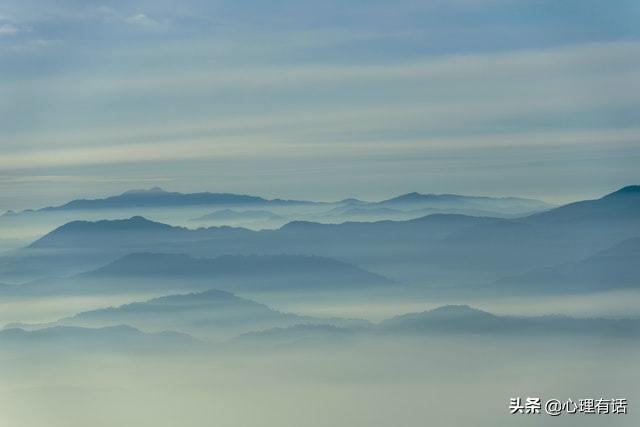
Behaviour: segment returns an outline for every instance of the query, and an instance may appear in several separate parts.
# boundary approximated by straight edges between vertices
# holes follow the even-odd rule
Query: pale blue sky
[[[42,206],[81,196],[97,196],[153,185],[181,191],[232,191],[278,197],[337,199],[350,196],[373,199],[411,191],[533,196],[557,202],[598,195],[640,180],[640,4],[635,1],[479,0],[395,1],[365,0],[311,2],[297,0],[59,1],[7,0],[0,5],[0,210]]]

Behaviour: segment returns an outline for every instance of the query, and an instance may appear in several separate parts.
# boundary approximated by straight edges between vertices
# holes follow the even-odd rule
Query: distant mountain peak
[[[266,210],[235,210],[226,208],[209,213],[190,220],[196,222],[219,221],[272,221],[276,220],[281,221],[285,218]]]
[[[303,229],[312,228],[316,229],[324,227],[329,227],[332,225],[317,222],[302,220],[295,220],[287,223],[283,225],[280,229],[283,230],[299,230]]]
[[[153,221],[139,215],[138,215],[124,219],[103,220],[95,221],[84,221],[80,220],[67,223],[53,231],[68,231],[76,229],[84,229],[92,226],[96,229],[125,229],[145,227],[146,228],[173,228],[171,225]]]
[[[616,197],[621,196],[627,196],[631,195],[636,196],[640,195],[640,185],[630,185],[622,188],[618,190],[603,197],[604,198]]]
[[[445,321],[460,319],[477,318],[484,318],[495,317],[493,314],[464,304],[459,305],[446,305],[418,313],[412,313],[398,316],[392,319],[402,320],[413,319],[446,320]]]
[[[156,194],[154,195],[168,193],[168,192],[161,188],[156,186],[149,189],[134,189],[126,191],[121,195],[135,195]]]
[[[183,232],[188,230],[182,227],[176,227],[163,223],[152,221],[142,216],[134,216],[127,219],[104,220],[94,221],[77,220],[69,222],[55,229],[39,239],[32,243],[29,247],[38,247],[56,243],[57,239],[63,239],[59,243],[63,243],[66,236],[75,238],[82,235],[89,236],[98,233],[102,236],[120,232],[143,232],[170,231]],[[79,243],[76,238],[73,242]]]
[[[415,209],[418,207],[443,210],[445,209],[450,211],[446,213],[458,213],[481,214],[481,216],[500,216],[505,214],[515,216],[549,209],[552,206],[545,202],[538,200],[516,197],[502,197],[474,196],[446,193],[442,194],[411,192],[390,199],[377,202],[377,205],[390,206],[397,208],[405,207]]]
[[[417,313],[410,313],[398,316],[385,320],[380,324],[383,328],[418,329],[430,328],[449,329],[472,329],[481,328],[489,324],[493,324],[500,317],[488,312],[471,307],[467,305],[446,305],[430,310]]]
[[[271,312],[275,313],[275,311],[265,305],[256,302],[252,300],[239,297],[231,293],[221,290],[211,289],[206,291],[163,296],[142,302],[136,302],[122,305],[118,307],[111,307],[88,311],[77,314],[68,319],[85,319],[98,314],[137,312],[148,313],[152,311],[159,311],[165,315],[164,307],[174,307],[181,310],[213,309],[217,304],[221,304],[231,307],[241,307],[255,309],[260,309],[266,312]]]
[[[40,345],[44,344],[53,345],[59,348],[70,348],[74,347],[93,350],[104,349],[110,351],[129,351],[136,348],[143,349],[155,348],[164,349],[168,345],[184,348],[185,345],[194,345],[198,343],[194,338],[187,334],[178,332],[168,331],[147,333],[128,325],[121,324],[94,328],[61,325],[32,330],[27,330],[20,328],[5,329],[0,331],[0,341],[4,344],[17,344],[21,346],[36,344]]]
[[[410,192],[382,202],[383,203],[390,202],[394,202],[405,201],[403,202],[412,201],[437,200],[441,200],[445,201],[449,200],[468,199],[493,199],[497,200],[508,199],[506,198],[501,198],[495,197],[495,198],[483,196],[471,196],[447,193],[439,194],[432,193],[428,193]]]
[[[425,313],[437,314],[458,315],[456,316],[465,315],[490,314],[489,313],[479,309],[470,306],[465,304],[460,304],[456,305],[445,305],[428,311]]]
[[[145,281],[155,287],[180,282],[181,289],[190,290],[198,290],[204,287],[234,292],[244,289],[280,290],[285,289],[327,289],[332,287],[336,289],[381,286],[391,286],[394,282],[384,277],[347,263],[329,258],[310,255],[289,255],[283,254],[261,255],[224,255],[213,258],[196,258],[183,254],[146,252],[125,255],[99,268],[79,275],[81,279],[108,279],[114,281],[119,278],[136,278],[140,284]],[[206,296],[221,298],[225,295],[218,291]]]
[[[149,189],[132,189],[118,195],[93,199],[76,199],[59,206],[51,206],[38,210],[43,212],[67,210],[125,209],[136,208],[152,208],[198,206],[260,206],[275,205],[279,206],[286,205],[302,205],[316,203],[308,201],[275,199],[266,199],[261,197],[244,194],[205,192],[185,193],[167,191],[159,187],[154,187]]]
[[[427,198],[433,197],[435,195],[427,195],[416,192],[411,192],[383,201],[383,203],[386,203],[391,202],[412,201],[421,200]]]
[[[591,221],[634,220],[638,218],[640,214],[640,185],[630,185],[597,199],[579,201],[567,204],[548,211],[535,214],[525,218],[533,221],[562,222]]]
[[[411,199],[420,198],[424,196],[423,194],[416,192],[412,192],[396,197],[396,199]]]

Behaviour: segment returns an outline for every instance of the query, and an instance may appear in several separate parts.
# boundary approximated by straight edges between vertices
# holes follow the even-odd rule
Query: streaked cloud
[[[10,23],[0,23],[0,37],[3,36],[11,36],[17,34],[20,30],[18,27]]]
[[[435,136],[461,140],[464,135],[491,136],[569,131],[578,132],[612,130],[618,127],[634,127],[634,121],[624,117],[640,109],[640,99],[631,88],[640,86],[640,43],[621,42],[480,55],[455,55],[411,63],[362,66],[304,65],[212,70],[179,69],[147,76],[137,75],[121,76],[108,74],[72,78],[64,76],[47,80],[1,85],[0,90],[6,100],[19,99],[28,94],[56,103],[56,111],[42,111],[57,119],[49,126],[41,120],[39,129],[29,126],[6,135],[5,148],[154,142],[182,144],[181,139],[237,140],[261,141],[269,138],[297,142],[297,152],[304,150],[307,142],[326,143],[329,150],[336,138],[343,140],[347,134],[355,142],[395,139],[430,140]],[[166,99],[185,109],[166,111]],[[3,107],[10,118],[15,103],[7,102]],[[86,109],[94,110],[93,117],[86,117]],[[224,96],[224,106],[215,101]],[[35,114],[41,106],[32,105]],[[256,108],[261,102],[268,108]]]
[[[14,176],[113,176],[112,184],[135,168],[144,169],[136,177],[153,176],[187,187],[217,177],[224,168],[220,163],[244,164],[247,177],[238,177],[234,171],[224,173],[247,186],[240,191],[254,192],[250,182],[288,170],[284,161],[303,164],[308,186],[322,192],[324,172],[342,159],[360,162],[371,180],[393,182],[397,192],[416,190],[392,175],[405,173],[400,159],[424,159],[437,153],[460,157],[468,149],[484,164],[521,146],[552,151],[573,166],[583,149],[600,145],[633,155],[640,140],[636,119],[640,113],[640,31],[637,24],[638,6],[633,2],[568,1],[563,8],[554,8],[551,1],[463,0],[423,2],[415,0],[356,2],[282,2],[186,1],[177,8],[173,3],[145,1],[105,3],[62,1],[54,5],[33,0],[15,1],[0,7],[0,60],[0,169]],[[603,186],[611,181],[611,161],[601,163]],[[561,181],[566,173],[560,166],[551,170],[539,169]],[[277,183],[285,194],[297,185],[281,178]],[[507,159],[493,174],[514,173]],[[466,163],[460,175],[477,184],[473,174]],[[202,161],[217,165],[215,169],[202,166]],[[535,184],[535,167],[528,182]]]

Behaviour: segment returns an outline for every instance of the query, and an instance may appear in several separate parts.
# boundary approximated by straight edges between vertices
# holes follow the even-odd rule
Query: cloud
[[[108,24],[125,24],[132,27],[136,27],[141,29],[154,30],[162,29],[166,28],[168,21],[161,21],[152,17],[145,13],[137,13],[129,15],[105,6],[100,6],[95,11],[102,21]]]
[[[0,157],[0,170],[24,170],[44,168],[139,163],[215,160],[262,159],[306,159],[336,157],[346,160],[350,159],[401,158],[427,154],[435,150],[453,150],[522,147],[571,147],[588,146],[601,147],[605,145],[623,147],[635,147],[640,139],[640,128],[623,130],[533,132],[510,134],[476,135],[464,137],[429,137],[423,136],[405,140],[396,139],[371,141],[339,140],[328,143],[321,141],[305,141],[298,138],[287,139],[262,133],[223,136],[216,138],[187,139],[181,138],[162,142],[132,143],[51,149],[39,148],[6,152]]]
[[[128,24],[141,28],[151,30],[157,30],[166,28],[166,22],[162,22],[158,20],[154,19],[143,13],[140,13],[123,18],[123,21]]]
[[[17,34],[21,31],[20,30],[16,25],[9,23],[3,23],[5,24],[0,24],[0,37],[5,36],[12,36]]]
[[[153,177],[140,177],[132,178],[109,176],[72,175],[18,175],[14,176],[0,176],[0,184],[5,184],[9,185],[18,184],[49,183],[85,183],[89,182],[93,183],[144,182],[155,183],[168,182],[173,181],[169,178]]]
[[[242,64],[238,66],[219,64],[203,67],[201,63],[193,66],[177,64],[166,71],[160,69],[150,70],[144,65],[139,69],[133,63],[124,73],[119,70],[79,76],[72,73],[53,80],[48,76],[41,80],[24,81],[24,87],[65,91],[69,89],[82,90],[93,95],[100,95],[117,91],[140,94],[151,93],[187,93],[211,90],[238,89],[254,90],[258,89],[307,87],[311,85],[351,85],[368,83],[382,85],[401,85],[431,82],[441,84],[456,82],[481,86],[480,81],[507,85],[531,79],[533,84],[556,77],[575,79],[603,76],[614,76],[625,71],[635,72],[640,66],[640,42],[613,42],[568,46],[550,49],[534,49],[496,53],[453,55],[443,55],[425,60],[360,65],[321,63],[293,64],[284,63],[271,65],[259,64]],[[0,86],[4,89],[21,90],[20,81]],[[157,55],[161,57],[172,54],[160,50]],[[152,57],[145,61],[159,61],[160,57]]]
[[[343,160],[345,182],[374,180],[382,164],[385,180],[398,183],[397,189],[409,190],[417,182],[438,182],[447,163],[429,163],[423,160],[439,149],[454,158],[494,158],[534,146],[536,167],[517,167],[531,174],[532,187],[538,179],[565,180],[573,173],[562,165],[540,169],[541,153],[558,154],[558,146],[572,153],[561,158],[570,166],[579,162],[590,148],[600,143],[602,157],[574,176],[621,179],[620,165],[635,159],[605,156],[622,146],[631,149],[640,139],[637,121],[640,103],[636,88],[640,85],[640,32],[634,20],[635,7],[590,0],[580,8],[541,7],[539,0],[525,0],[514,9],[501,0],[371,1],[285,2],[207,2],[187,0],[178,8],[170,2],[101,2],[10,0],[2,8],[0,23],[0,170],[34,177],[33,188],[46,184],[38,176],[57,182],[64,175],[141,173],[147,176],[195,176],[189,186],[220,179],[223,169],[231,177],[224,185],[242,182],[247,190],[264,184],[259,175],[281,167],[283,192],[296,186],[344,188],[330,170]],[[452,178],[464,189],[474,160],[455,164],[441,189],[449,192]],[[308,182],[291,179],[290,169],[313,175]],[[494,176],[511,171],[495,163]],[[406,175],[409,163],[415,168],[414,176]],[[501,176],[490,182],[510,181]],[[359,164],[360,174],[350,173]]]
[[[254,140],[257,136],[301,143],[324,142],[329,148],[338,145],[332,141],[431,140],[435,136],[458,140],[466,135],[487,136],[557,132],[561,130],[588,132],[634,126],[628,118],[640,108],[640,99],[632,88],[640,85],[640,42],[615,42],[486,54],[448,55],[421,61],[381,64],[290,64],[251,66],[197,67],[177,65],[172,69],[126,68],[126,73],[99,71],[92,75],[65,74],[41,80],[0,83],[0,113],[5,112],[6,130],[20,119],[8,120],[20,99],[39,99],[34,111],[44,105],[42,112],[34,116],[41,122],[24,121],[28,127],[5,136],[4,149],[33,146],[63,147],[174,141],[197,138]],[[47,126],[42,117],[48,118],[59,127]]]

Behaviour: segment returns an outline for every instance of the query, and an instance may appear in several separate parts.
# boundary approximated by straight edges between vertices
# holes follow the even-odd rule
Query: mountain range
[[[521,275],[504,278],[493,284],[499,290],[512,289],[516,288],[531,292],[543,290],[547,292],[568,293],[579,291],[600,291],[613,289],[640,288],[640,270],[637,266],[640,259],[640,237],[625,240],[608,249],[600,251],[593,255],[581,260],[548,267],[535,269]]]
[[[347,199],[337,202],[322,202],[302,200],[268,199],[257,196],[228,193],[213,193],[209,192],[191,193],[169,192],[157,187],[146,190],[141,189],[127,191],[119,195],[95,199],[78,199],[56,206],[52,206],[39,209],[27,209],[26,213],[83,210],[148,208],[162,208],[196,206],[217,206],[232,207],[261,206],[297,206],[311,205],[368,206],[374,207],[383,206],[393,206],[397,208],[405,208],[409,206],[427,208],[425,207],[442,208],[448,207],[463,208],[473,208],[490,211],[515,214],[549,209],[551,205],[538,200],[514,197],[485,197],[448,194],[422,194],[415,192],[377,202],[367,202],[356,199]],[[8,215],[17,215],[12,210]]]
[[[246,349],[255,348],[275,348],[309,346],[343,345],[357,338],[366,338],[376,341],[406,337],[420,338],[449,337],[462,336],[466,339],[473,336],[484,337],[505,337],[509,339],[523,339],[559,337],[565,339],[587,338],[635,340],[640,336],[640,319],[575,318],[556,315],[526,317],[497,315],[465,305],[447,305],[423,312],[400,315],[369,326],[350,327],[345,325],[319,324],[296,325],[288,327],[278,327],[245,333],[231,340],[231,345]]]
[[[640,319],[575,318],[557,315],[537,316],[517,316],[497,315],[465,305],[449,305],[422,312],[401,315],[373,324],[358,320],[313,318],[277,312],[261,304],[223,292],[213,290],[198,294],[177,295],[159,298],[145,302],[84,312],[48,325],[12,326],[0,331],[0,342],[4,349],[25,349],[34,346],[102,351],[157,350],[171,348],[190,348],[197,343],[189,334],[172,332],[140,332],[137,327],[155,331],[168,327],[195,334],[206,340],[231,339],[227,342],[233,347],[272,347],[309,346],[342,343],[347,343],[358,337],[376,340],[403,337],[464,336],[499,336],[526,339],[541,337],[628,339],[636,340],[640,335]],[[121,325],[120,321],[136,327]]]
[[[146,190],[131,190],[115,196],[93,199],[78,199],[58,205],[37,209],[26,209],[18,212],[10,210],[0,215],[0,249],[17,249],[50,231],[67,223],[80,220],[88,221],[111,220],[142,216],[157,222],[191,227],[195,224],[210,225],[230,225],[254,230],[271,229],[296,220],[330,223],[354,221],[408,220],[435,213],[455,213],[464,215],[509,218],[542,211],[553,207],[543,202],[529,199],[425,194],[412,193],[386,200],[369,202],[351,198],[333,202],[302,200],[269,199],[251,195],[206,192],[196,193],[168,192],[157,187]]]
[[[378,325],[378,330],[385,333],[418,334],[450,334],[454,333],[475,334],[509,334],[526,336],[535,335],[540,335],[544,336],[569,334],[637,337],[640,333],[640,319],[575,318],[557,315],[547,316],[503,316],[497,315],[465,305],[450,305],[419,313],[413,313],[397,316],[382,322]]]
[[[196,218],[191,219],[192,222],[228,222],[251,221],[284,221],[285,218],[272,212],[264,210],[247,210],[241,211],[229,209],[223,209],[209,213]]]
[[[475,196],[467,196],[452,194],[424,194],[413,192],[386,200],[378,202],[375,205],[383,207],[401,209],[409,209],[428,208],[444,210],[449,209],[453,209],[492,213],[497,213],[515,215],[521,215],[550,209],[552,205],[538,200],[514,197],[497,197]]]
[[[42,278],[19,285],[6,285],[0,288],[0,295],[7,297],[58,295],[112,294],[138,292],[195,291],[215,288],[235,292],[324,292],[355,291],[380,287],[395,287],[394,282],[380,275],[374,274],[353,265],[324,257],[303,255],[227,255],[214,258],[196,258],[183,254],[161,253],[132,253],[91,271],[64,278]]]
[[[31,324],[10,324],[8,328],[40,329],[44,327],[52,327],[69,326],[87,328],[102,328],[126,324],[138,329],[150,332],[159,332],[167,330],[178,331],[209,340],[221,340],[250,331],[303,324],[329,323],[342,327],[361,327],[369,325],[367,321],[351,319],[322,318],[279,312],[263,304],[221,290],[209,290],[204,292],[170,295],[139,302],[78,313],[71,317],[61,319],[53,323],[43,325]]]
[[[147,190],[131,190],[118,195],[100,199],[77,199],[59,206],[48,207],[41,210],[47,211],[74,210],[113,209],[144,207],[156,207],[213,206],[217,205],[226,206],[284,205],[294,205],[311,203],[306,201],[275,199],[266,199],[261,197],[228,193],[214,193],[208,192],[192,193],[169,192],[157,187]]]
[[[111,327],[95,328],[87,328],[67,326],[60,326],[50,327],[34,330],[27,330],[19,328],[12,328],[0,330],[0,351],[36,352],[43,351],[50,352],[54,350],[80,352],[154,352],[170,350],[183,351],[194,348],[199,345],[198,341],[186,334],[168,331],[155,333],[144,333],[130,326],[120,325]]]
[[[302,255],[226,255],[211,259],[191,257],[187,255],[177,254],[138,253],[125,256],[99,269],[79,275],[78,279],[103,279],[114,280],[120,278],[139,280],[146,279],[156,281],[171,279],[181,281],[204,281],[208,283],[219,283],[226,288],[249,289],[266,291],[273,290],[334,289],[391,285],[392,281],[379,275],[374,274],[352,265],[325,257]]]
[[[307,221],[293,221],[276,230],[253,231],[241,228],[215,227],[192,229],[173,226],[138,217],[122,220],[92,221],[74,221],[59,227],[20,251],[0,259],[0,271],[7,277],[28,277],[32,279],[49,275],[71,275],[101,267],[121,257],[137,252],[178,253],[200,258],[213,258],[225,255],[275,255],[294,254],[334,258],[404,283],[427,288],[431,287],[464,289],[557,266],[581,262],[630,238],[640,237],[640,186],[629,186],[596,200],[574,203],[520,218],[475,217],[457,214],[435,214],[404,221],[348,222],[337,224],[325,224]],[[609,280],[611,289],[638,283],[632,275],[627,284]],[[179,273],[188,276],[192,265],[186,263]],[[601,283],[615,277],[604,274]],[[628,262],[633,262],[636,258],[632,253]]]

